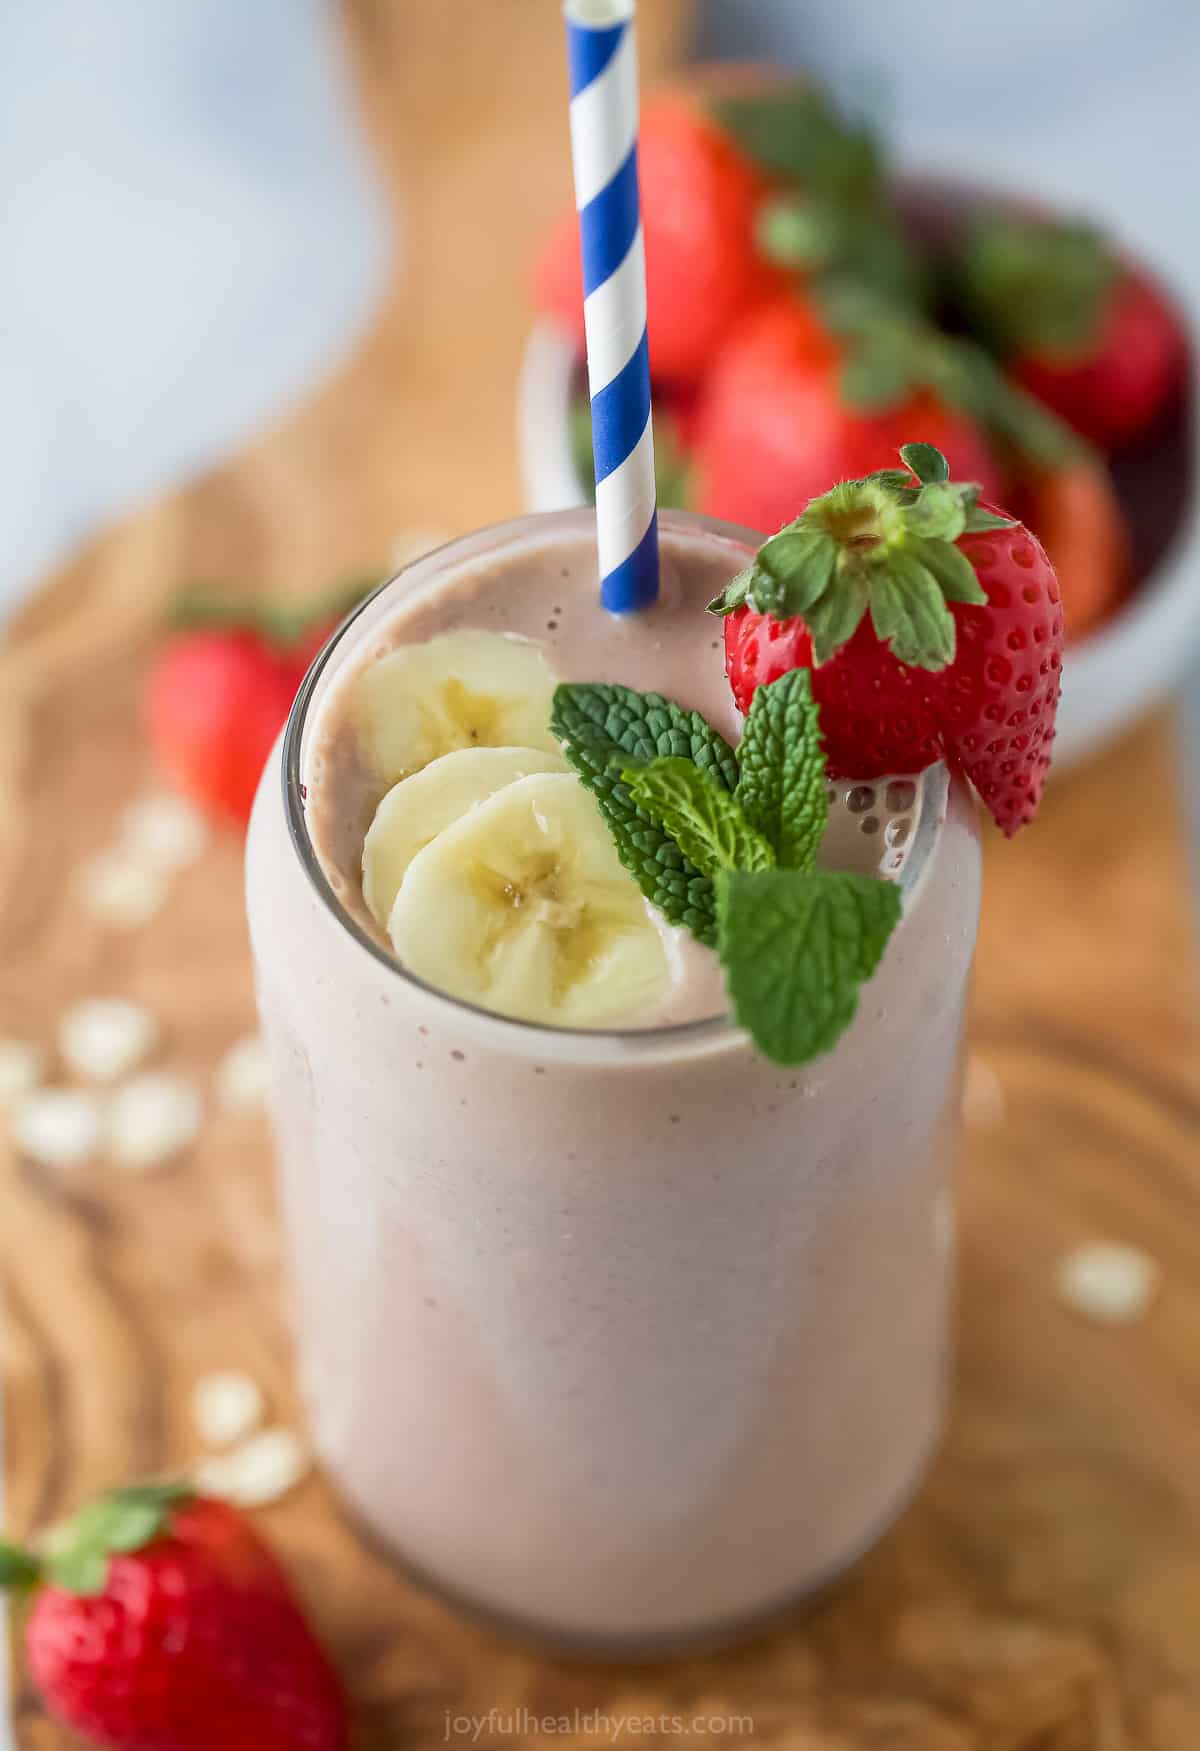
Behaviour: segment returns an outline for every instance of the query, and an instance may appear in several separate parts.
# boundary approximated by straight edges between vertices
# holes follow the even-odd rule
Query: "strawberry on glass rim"
[[[919,772],[942,758],[969,778],[998,825],[1009,836],[1034,817],[1050,760],[1060,686],[1063,622],[1058,580],[1042,546],[1024,525],[980,501],[978,485],[953,483],[942,453],[928,444],[908,444],[899,451],[905,467],[839,483],[768,541],[711,608],[725,617],[726,669],[737,706],[745,715],[757,688],[798,667],[811,670],[830,775],[863,778]]]

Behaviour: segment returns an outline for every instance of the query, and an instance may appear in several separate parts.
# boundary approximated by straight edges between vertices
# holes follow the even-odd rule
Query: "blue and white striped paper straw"
[[[585,318],[595,466],[597,524],[602,603],[610,612],[623,613],[647,607],[657,598],[659,561],[646,313],[645,263],[637,175],[638,98],[633,0],[565,0],[571,96],[570,121],[576,200],[579,214],[585,294]]]

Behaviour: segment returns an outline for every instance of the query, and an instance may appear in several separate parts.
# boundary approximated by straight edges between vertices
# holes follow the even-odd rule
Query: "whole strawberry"
[[[166,642],[151,669],[145,689],[144,709],[150,744],[164,773],[180,790],[214,815],[242,825],[248,820],[263,766],[284,724],[307,668],[345,615],[378,581],[357,579],[298,609],[202,596],[186,596],[176,609],[180,630]]]
[[[753,307],[784,283],[756,254],[755,222],[766,184],[756,169],[706,113],[697,99],[669,92],[645,104],[640,125],[638,157],[646,264],[648,333],[651,367],[656,379],[690,382],[704,374],[719,344]],[[535,302],[566,325],[583,347],[583,285],[577,217],[571,210],[554,230],[535,271]]]
[[[248,819],[262,769],[289,712],[305,667],[293,652],[276,650],[260,632],[246,627],[185,632],[170,640],[158,657],[148,681],[145,702],[148,736],[161,768],[179,789],[212,813],[242,824]]]
[[[797,667],[810,668],[831,774],[865,778],[920,771],[941,757],[966,774],[1002,830],[1010,835],[1034,817],[1049,764],[1060,685],[1063,624],[1057,578],[1041,546],[1024,526],[979,504],[978,487],[953,484],[943,455],[924,443],[903,446],[904,471],[889,470],[834,486],[762,547],[750,568],[712,606],[725,616],[726,669],[738,708],[747,713],[755,688]]]
[[[879,407],[856,406],[845,394],[846,345],[830,328],[819,305],[796,290],[774,300],[745,323],[724,348],[702,395],[694,462],[697,484],[696,509],[762,530],[776,528],[833,480],[859,477],[887,465],[906,436],[922,440],[947,453],[957,474],[980,482],[990,496],[998,490],[999,475],[981,428],[926,387],[902,385],[894,399]]]
[[[1097,232],[1085,225],[993,217],[980,221],[969,233],[960,264],[962,294],[967,311],[1019,382],[1090,441],[1108,448],[1133,440],[1149,427],[1183,382],[1187,364],[1187,345],[1179,318],[1162,292],[1149,278],[1114,255]]]
[[[108,1751],[340,1751],[347,1741],[347,1713],[338,1680],[296,1605],[282,1569],[242,1516],[226,1505],[167,1486],[114,1491],[81,1513],[42,1561],[10,1546],[0,1546],[0,1582],[32,1594],[24,1637],[31,1676],[54,1716]]]

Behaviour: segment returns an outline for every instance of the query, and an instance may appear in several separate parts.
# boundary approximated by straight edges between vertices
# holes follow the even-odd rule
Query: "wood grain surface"
[[[1170,723],[1155,721],[1092,767],[1055,783],[1037,827],[1013,847],[991,842],[973,1021],[973,1049],[999,1076],[1005,1111],[966,1135],[959,1379],[948,1440],[917,1503],[875,1551],[822,1601],[741,1650],[648,1667],[602,1668],[543,1658],[453,1615],[362,1544],[319,1475],[260,1518],[287,1558],[348,1678],[363,1751],[472,1740],[455,1717],[487,1716],[477,1742],[628,1746],[731,1737],[801,1751],[1196,1751],[1200,1744],[1200,1031],[1196,948]],[[237,842],[225,838],[179,879],[164,913],[133,936],[100,933],[72,903],[72,867],[107,840],[117,809],[152,785],[136,698],[165,602],[188,579],[303,596],[342,574],[381,567],[400,528],[462,529],[518,509],[511,415],[529,246],[567,189],[563,78],[551,0],[446,6],[439,0],[378,1],[351,14],[355,69],[382,165],[398,196],[407,266],[367,342],[335,380],[219,473],[122,523],[49,583],[0,651],[0,1031],[48,1041],[66,1001],[98,992],[124,992],[152,1007],[168,1028],[164,1057],[207,1082],[224,1047],[253,1024]],[[7,1518],[20,1533],[44,1525],[101,1486],[193,1458],[188,1389],[204,1370],[237,1363],[264,1382],[276,1417],[297,1422],[264,1121],[212,1115],[197,1146],[174,1171],[136,1180],[99,1168],[65,1181],[21,1160],[1,1141]],[[1162,1291],[1142,1323],[1116,1332],[1087,1324],[1055,1300],[1054,1265],[1066,1248],[1097,1235],[1144,1246],[1162,1267]],[[23,1751],[65,1751],[70,1744],[18,1676],[16,1742]],[[643,5],[643,59],[650,70],[670,56],[680,8]]]

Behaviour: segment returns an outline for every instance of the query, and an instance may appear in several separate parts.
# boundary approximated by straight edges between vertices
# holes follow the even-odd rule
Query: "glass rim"
[[[312,887],[335,923],[388,974],[435,1002],[502,1032],[511,1031],[523,1039],[570,1040],[578,1046],[591,1042],[600,1050],[614,1045],[626,1051],[747,1037],[730,1012],[655,1026],[618,1028],[561,1027],[504,1015],[439,989],[408,969],[354,918],[339,897],[319,859],[307,827],[302,762],[304,737],[314,696],[333,658],[375,602],[402,580],[453,557],[454,553],[491,536],[497,549],[541,530],[547,535],[594,526],[594,511],[579,507],[559,511],[532,513],[494,523],[450,540],[408,562],[374,588],[341,622],[310,664],[295,697],[284,731],[281,762],[282,798],[289,840]],[[918,826],[896,884],[906,903],[929,860],[949,784],[947,769],[939,764],[920,775],[927,781]],[[754,551],[764,538],[758,532],[692,512],[662,509],[659,514],[660,530],[686,535],[701,532]]]

